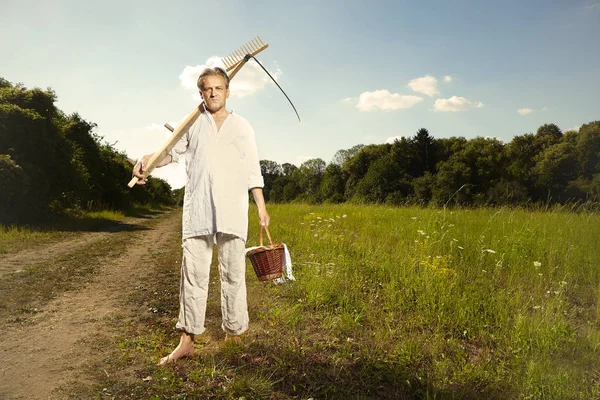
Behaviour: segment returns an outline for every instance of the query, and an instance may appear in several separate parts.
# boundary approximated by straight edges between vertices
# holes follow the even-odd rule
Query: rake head
[[[239,48],[232,53],[222,59],[228,73],[232,70],[242,62],[247,53],[254,56],[260,52],[268,47],[268,44],[263,43],[263,41],[258,36]]]

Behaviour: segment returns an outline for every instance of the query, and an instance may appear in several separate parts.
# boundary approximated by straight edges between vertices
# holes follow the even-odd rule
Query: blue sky
[[[543,123],[556,123],[563,131],[600,118],[600,0],[529,1],[309,1],[296,2],[254,1],[169,1],[105,1],[101,2],[4,0],[0,4],[0,75],[11,82],[55,90],[58,96],[57,106],[67,113],[77,112],[85,119],[98,124],[97,133],[134,158],[157,150],[170,134],[161,124],[182,120],[199,103],[189,85],[202,66],[228,54],[257,35],[271,46],[257,57],[274,74],[297,108],[303,121],[299,123],[285,97],[250,64],[234,79],[228,108],[246,117],[255,128],[260,158],[299,165],[306,159],[320,157],[329,163],[336,151],[359,144],[382,143],[396,136],[411,136],[423,126],[435,137],[496,137],[508,143],[514,136],[534,131]],[[183,169],[170,166],[156,172],[178,188],[184,183]]]

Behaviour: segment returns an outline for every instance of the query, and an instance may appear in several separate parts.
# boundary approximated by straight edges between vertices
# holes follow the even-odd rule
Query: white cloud
[[[425,75],[427,76],[417,78],[410,81],[408,85],[412,90],[416,92],[425,94],[432,97],[438,94],[437,85],[438,80],[434,77],[429,75]]]
[[[564,129],[563,132],[572,131],[579,132],[579,130],[581,127],[581,125],[578,125],[574,127],[569,129]]]
[[[453,81],[453,77],[448,75],[446,76],[444,76],[443,80],[448,83]]]
[[[473,102],[463,97],[453,96],[447,99],[442,99],[440,98],[435,101],[434,106],[435,111],[447,112],[451,111],[454,112],[459,111],[463,111],[472,108],[480,108],[484,106],[482,102]]]
[[[400,141],[401,139],[405,137],[406,136],[392,136],[394,137],[389,137],[384,141],[389,144],[393,144],[395,141],[396,140]]]
[[[542,111],[546,111],[549,109],[547,108],[549,107],[545,106],[540,110]]]
[[[252,95],[264,88],[271,80],[258,64],[251,59],[230,82],[230,96],[240,98]],[[221,58],[216,56],[210,56],[203,65],[190,66],[186,66],[179,77],[181,86],[185,89],[193,92],[192,96],[196,101],[201,101],[197,86],[197,79],[201,72],[206,68],[218,67],[225,68]],[[269,71],[276,80],[282,75],[281,69],[277,67],[275,71]]]
[[[535,110],[528,108],[521,108],[517,110],[517,114],[518,113],[523,116],[529,114],[533,112]]]
[[[357,98],[353,97],[346,97],[341,100],[341,102],[348,104],[356,104],[358,100]]]
[[[373,92],[364,92],[360,94],[356,107],[362,111],[370,111],[376,108],[384,110],[388,110],[405,109],[410,108],[424,99],[420,97],[412,95],[401,95],[397,93],[391,93],[387,90],[377,90]]]

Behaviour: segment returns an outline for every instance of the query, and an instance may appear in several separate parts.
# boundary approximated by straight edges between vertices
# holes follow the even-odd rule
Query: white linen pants
[[[218,255],[218,266],[221,284],[221,295],[222,329],[227,333],[233,335],[240,335],[248,329],[249,318],[248,313],[245,274],[245,244],[243,240],[236,236],[217,232],[215,241],[215,235],[200,236],[183,239],[183,257],[181,271],[180,294],[180,306],[179,317],[176,328],[195,335],[202,334],[205,330],[205,319],[209,282],[210,265],[212,260],[213,246],[216,240]]]

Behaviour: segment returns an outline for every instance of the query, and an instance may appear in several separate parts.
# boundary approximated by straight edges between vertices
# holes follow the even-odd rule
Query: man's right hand
[[[152,155],[145,155],[137,162],[133,168],[133,176],[137,177],[138,179],[137,183],[135,184],[141,185],[145,184],[147,179],[143,175],[146,169],[146,167]]]

